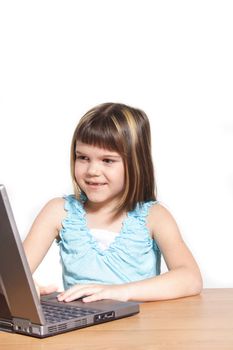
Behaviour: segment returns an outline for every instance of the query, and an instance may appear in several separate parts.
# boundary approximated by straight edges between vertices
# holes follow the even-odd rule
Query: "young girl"
[[[184,242],[175,221],[167,209],[156,200],[154,175],[151,152],[151,141],[149,121],[145,113],[141,110],[117,103],[105,103],[90,110],[81,119],[74,132],[71,150],[71,171],[74,188],[74,195],[69,195],[64,198],[55,198],[48,202],[37,217],[24,243],[25,252],[32,272],[36,270],[55,238],[59,245],[63,272],[64,292],[58,294],[58,300],[68,302],[78,298],[83,298],[84,303],[104,299],[114,299],[124,301],[149,301],[182,297],[201,293],[202,281],[198,266]],[[160,263],[162,253],[169,271],[160,275]],[[40,287],[40,293],[44,294],[54,291],[53,287]]]

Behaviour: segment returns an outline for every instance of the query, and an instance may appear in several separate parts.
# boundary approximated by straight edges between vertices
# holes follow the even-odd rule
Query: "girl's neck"
[[[113,206],[109,205],[109,203],[104,204],[89,202],[88,199],[84,205],[87,215],[91,216],[92,215],[99,215],[106,218],[109,218],[109,220],[116,220],[121,217],[126,215],[126,212],[120,211],[122,212],[117,211]]]
[[[102,229],[106,229],[110,231],[119,232],[121,230],[123,222],[126,217],[126,212],[120,212],[120,213],[115,210],[110,210],[112,209],[108,206],[102,206],[96,205],[94,202],[94,205],[90,205],[90,203],[86,203],[84,207],[86,211],[86,214],[87,224],[89,228]]]

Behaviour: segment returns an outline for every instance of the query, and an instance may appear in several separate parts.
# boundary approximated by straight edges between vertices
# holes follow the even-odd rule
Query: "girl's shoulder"
[[[57,197],[49,200],[45,205],[42,210],[40,214],[40,217],[45,221],[49,222],[59,230],[60,229],[62,220],[64,219],[66,215],[65,206],[65,199],[62,197]]]
[[[42,208],[36,217],[33,223],[28,236],[35,236],[33,237],[42,236],[48,240],[52,240],[57,237],[58,233],[61,228],[61,224],[66,214],[64,210],[64,198],[53,198],[46,203]]]
[[[86,199],[81,196],[80,200],[78,199],[77,198],[74,194],[69,194],[71,195],[66,195],[63,197],[64,203],[64,209],[66,212],[73,213],[81,212],[81,213],[85,212],[84,208],[84,204]]]
[[[140,216],[143,217],[147,217],[152,207],[157,204],[157,201],[150,200],[150,201],[141,202],[136,204],[135,208],[133,210],[128,212],[129,217],[130,216],[134,216],[136,217]]]
[[[57,197],[50,199],[46,204],[44,208],[48,211],[54,212],[55,210],[55,212],[64,210],[65,200],[65,198],[63,197]]]
[[[158,201],[154,201],[156,202],[151,202],[151,205],[149,211],[149,217],[154,216],[152,217],[157,216],[155,217],[162,215],[170,214],[169,210],[160,202]]]
[[[162,204],[159,202],[155,202],[151,207],[149,211],[148,218],[148,225],[154,237],[161,234],[161,233],[166,231],[167,232],[171,230],[178,229],[176,222],[169,210]]]
[[[55,227],[57,232],[60,232],[67,225],[70,227],[71,222],[74,223],[82,219],[85,215],[85,211],[82,202],[77,199],[74,194],[64,195],[63,197],[59,197],[53,198],[49,200],[42,210],[42,219],[47,222],[50,227]]]
[[[72,194],[68,195],[64,195],[63,197],[57,197],[53,198],[47,202],[46,206],[48,209],[55,210],[53,209],[61,210],[65,210],[67,206],[68,207],[77,207],[81,206],[82,208],[83,204],[82,201],[80,201]]]
[[[69,195],[65,195],[62,197],[57,197],[50,200],[46,205],[47,211],[54,215],[59,219],[63,219],[67,216],[67,211],[70,214],[74,213],[77,213],[77,211],[83,212],[84,210],[83,203],[76,198],[75,195],[71,194]]]

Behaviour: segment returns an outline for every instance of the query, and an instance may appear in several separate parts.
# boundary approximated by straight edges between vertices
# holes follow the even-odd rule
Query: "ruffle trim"
[[[90,232],[87,226],[86,213],[83,203],[77,200],[74,195],[64,196],[65,202],[64,208],[67,212],[67,215],[62,223],[62,228],[60,232],[60,240],[59,245],[62,245],[62,249],[65,254],[76,254],[80,257],[84,256],[89,250],[95,250],[98,254],[106,256],[107,255],[116,253],[121,255],[122,259],[127,260],[130,264],[130,260],[135,260],[135,254],[139,254],[138,246],[143,247],[139,255],[146,255],[151,248],[158,249],[156,242],[150,237],[150,233],[146,226],[146,219],[148,215],[148,212],[151,206],[157,203],[156,201],[151,201],[140,204],[133,211],[129,212],[124,220],[119,234],[115,238],[114,240],[106,250],[101,250],[97,242]]]

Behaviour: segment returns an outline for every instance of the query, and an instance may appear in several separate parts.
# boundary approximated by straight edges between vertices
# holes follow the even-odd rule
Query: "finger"
[[[93,294],[98,292],[99,290],[99,288],[97,287],[91,287],[87,286],[89,287],[85,287],[77,291],[77,290],[67,296],[63,297],[63,301],[68,302],[85,297]]]
[[[59,301],[62,301],[69,297],[74,293],[78,293],[81,289],[85,288],[85,285],[76,285],[72,287],[67,290],[64,291],[60,293],[57,297]]]
[[[103,300],[104,298],[102,293],[100,292],[99,292],[83,298],[83,300],[82,298],[83,302],[87,303],[96,301]]]

